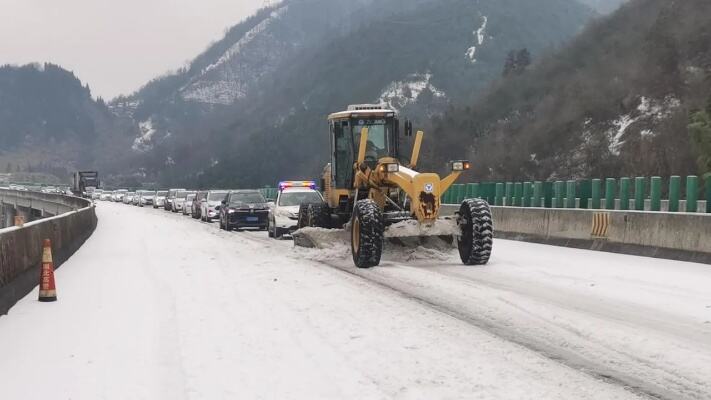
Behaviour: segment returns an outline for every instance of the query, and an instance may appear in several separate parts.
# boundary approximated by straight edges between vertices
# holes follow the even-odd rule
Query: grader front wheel
[[[353,261],[358,268],[370,268],[379,265],[381,257],[383,245],[384,223],[382,213],[377,204],[370,199],[357,201],[351,222],[351,242]]]
[[[458,239],[458,248],[462,262],[466,265],[483,265],[488,263],[491,255],[493,244],[493,224],[492,217],[489,205],[486,201],[479,199],[464,200],[460,208],[460,225],[461,233]]]

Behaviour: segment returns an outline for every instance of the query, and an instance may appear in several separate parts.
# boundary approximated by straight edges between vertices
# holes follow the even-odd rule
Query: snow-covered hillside
[[[431,82],[432,74],[428,72],[423,74],[413,74],[401,81],[391,83],[383,92],[375,103],[382,104],[386,104],[392,109],[398,111],[409,105],[416,103],[425,90],[435,99],[447,100],[444,92],[435,87]]]
[[[297,169],[300,175],[314,174],[323,164],[315,158],[300,159],[305,154],[320,150],[324,143],[318,135],[324,116],[349,104],[376,101],[389,104],[420,127],[455,103],[472,99],[500,75],[506,54],[512,49],[529,48],[534,55],[570,37],[592,16],[591,10],[568,0],[542,0],[534,5],[526,0],[511,0],[511,4],[493,0],[447,0],[284,0],[229,29],[224,38],[210,46],[183,69],[150,82],[136,94],[113,101],[112,110],[133,124],[129,169],[143,168],[153,174],[152,181],[167,181],[164,159],[169,156],[179,167],[171,170],[190,171],[174,178],[187,180],[206,179],[224,172],[231,161],[242,160],[250,165],[250,169],[270,183],[274,175]],[[255,168],[261,161],[249,160],[267,148],[284,156],[262,168]],[[241,176],[247,185],[255,177]],[[445,24],[431,21],[451,21]]]
[[[283,14],[287,12],[289,5],[284,5],[273,11],[269,16],[248,32],[216,61],[205,68],[179,91],[183,99],[203,103],[228,105],[237,100],[245,97],[250,86],[256,84],[261,77],[274,70],[283,59],[297,44],[275,34],[271,27],[279,22]]]

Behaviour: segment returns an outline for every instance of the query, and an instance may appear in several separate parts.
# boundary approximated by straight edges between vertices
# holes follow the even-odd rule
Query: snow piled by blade
[[[147,121],[141,122],[139,124],[140,135],[135,139],[132,148],[134,151],[143,152],[149,151],[153,148],[152,139],[156,132],[156,130],[153,126],[152,118],[149,118]]]
[[[446,98],[445,93],[434,86],[431,82],[432,74],[428,72],[424,74],[413,74],[409,76],[404,80],[391,83],[382,93],[376,102],[380,104],[386,104],[392,109],[398,111],[406,106],[416,102],[424,90],[430,91],[435,98]]]
[[[476,55],[477,49],[483,45],[485,40],[485,34],[488,22],[488,16],[481,16],[482,22],[479,28],[474,31],[473,33],[475,37],[475,45],[469,48],[466,52],[466,56],[472,64],[477,62]]]
[[[181,95],[184,100],[193,101],[207,104],[228,105],[246,96],[248,86],[272,67],[276,60],[282,56],[282,48],[270,34],[269,27],[281,18],[288,9],[288,6],[283,6],[275,11],[249,31],[223,54],[217,61],[202,70],[198,76],[181,89]],[[251,65],[249,59],[253,59],[258,56],[261,65]],[[248,60],[242,62],[243,58]]]
[[[295,246],[290,256],[296,259],[324,262],[339,260],[347,260],[351,258],[350,230],[340,229],[303,228],[295,234],[307,235],[316,247],[312,248]],[[448,260],[455,256],[453,243],[447,243],[436,237],[428,237],[421,240],[416,243],[402,242],[398,240],[384,240],[383,260],[399,262],[421,260]],[[411,231],[416,234],[416,230]]]
[[[416,220],[406,220],[390,225],[385,232],[385,237],[389,238],[412,237],[435,236],[442,236],[457,235],[461,233],[455,219],[441,219],[430,225],[422,224]]]

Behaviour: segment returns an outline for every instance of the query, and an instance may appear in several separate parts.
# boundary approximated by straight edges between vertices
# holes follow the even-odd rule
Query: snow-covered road
[[[35,290],[0,319],[0,399],[520,399],[711,398],[711,266],[496,240],[493,261],[486,267],[461,267],[455,254],[424,249],[389,249],[382,266],[367,271],[353,268],[344,243],[325,251],[296,248],[288,241],[271,241],[262,233],[221,232],[215,226],[161,211],[108,203],[98,204],[99,226],[91,238],[57,273],[58,303],[37,303]]]

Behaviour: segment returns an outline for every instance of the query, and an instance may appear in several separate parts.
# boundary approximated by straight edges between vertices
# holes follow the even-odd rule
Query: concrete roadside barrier
[[[711,214],[681,213],[572,209],[524,208],[516,207],[492,207],[494,222],[495,237],[555,245],[603,251],[711,264]],[[442,212],[451,214],[458,210],[456,206],[447,205]]]
[[[67,206],[57,203],[56,209],[65,210],[54,216],[26,223],[20,227],[11,227],[0,229],[0,315],[5,314],[20,299],[29,293],[37,286],[42,264],[44,239],[50,239],[52,244],[52,256],[55,268],[59,268],[84,242],[93,232],[98,222],[93,204],[87,200],[63,196],[57,196],[57,201],[71,205]],[[47,196],[37,198],[43,201]],[[46,201],[49,206],[51,199]]]

